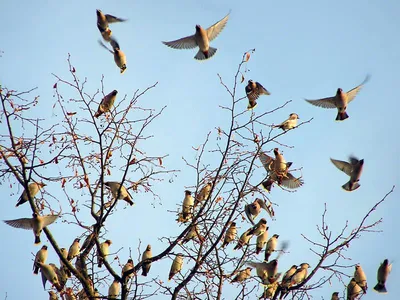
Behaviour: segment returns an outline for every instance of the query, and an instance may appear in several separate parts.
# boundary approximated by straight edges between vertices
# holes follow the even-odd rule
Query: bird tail
[[[143,276],[147,276],[147,271],[146,270],[142,270],[142,274]]]
[[[360,186],[361,185],[357,182],[353,183],[350,181],[349,181],[341,187],[343,188],[343,189],[350,192],[351,191],[353,191],[359,188]]]
[[[259,254],[261,252],[262,248],[260,247],[256,247],[256,254]]]
[[[348,118],[349,117],[346,111],[342,112],[338,112],[336,119],[336,121],[342,121]]]
[[[379,293],[386,294],[387,292],[386,288],[384,284],[377,283],[375,287],[372,289]]]
[[[34,272],[32,272],[36,275],[37,275],[39,271],[39,268],[35,263]]]
[[[99,116],[103,113],[101,111],[97,111],[94,116],[95,118],[99,118]]]
[[[257,102],[255,100],[253,104],[249,103],[247,107],[247,110],[252,110],[257,106]]]
[[[36,245],[41,243],[40,236],[41,235],[35,235],[35,245]]]
[[[200,50],[199,50],[194,58],[198,60],[204,60],[212,57],[217,51],[217,49],[212,47],[209,47],[208,51],[203,52]]]
[[[270,252],[266,252],[265,255],[265,260],[267,263],[271,254]]]
[[[271,190],[273,181],[268,180],[262,183],[261,184],[264,189],[268,192],[272,191]]]
[[[129,205],[133,206],[134,204],[134,203],[129,197],[125,197],[124,200],[129,203]]]

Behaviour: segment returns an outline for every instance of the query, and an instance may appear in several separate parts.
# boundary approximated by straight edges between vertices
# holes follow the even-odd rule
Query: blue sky
[[[400,3],[396,1],[336,1],[328,3],[319,1],[254,1],[250,3],[235,1],[170,1],[155,4],[150,1],[83,1],[54,2],[6,1],[1,6],[3,24],[0,65],[0,84],[20,92],[38,86],[33,95],[40,95],[39,105],[30,112],[46,119],[47,124],[54,122],[53,73],[68,79],[68,52],[79,77],[88,79],[87,91],[93,95],[100,86],[100,79],[104,73],[105,91],[118,90],[121,96],[131,97],[136,89],[142,90],[156,82],[158,86],[142,98],[143,106],[159,109],[167,104],[165,112],[148,130],[155,137],[144,146],[150,155],[170,154],[164,163],[167,168],[182,170],[172,183],[165,181],[154,187],[161,197],[162,206],[147,194],[135,196],[136,207],[119,210],[108,222],[110,236],[116,249],[126,246],[119,255],[124,262],[129,253],[124,240],[128,235],[136,263],[139,237],[144,245],[152,243],[154,255],[166,247],[156,238],[180,233],[173,214],[166,212],[181,204],[185,187],[193,185],[196,179],[195,174],[187,169],[182,157],[193,161],[195,154],[192,148],[203,142],[208,132],[213,130],[212,139],[216,139],[215,126],[227,127],[229,119],[217,106],[229,104],[230,97],[219,83],[218,72],[229,86],[244,52],[253,48],[257,49],[249,60],[247,78],[259,81],[271,92],[271,96],[259,98],[257,111],[267,111],[292,99],[288,106],[270,116],[268,121],[275,124],[286,119],[290,113],[296,112],[303,121],[314,117],[312,122],[282,137],[279,141],[295,147],[284,151],[285,157],[303,169],[305,185],[295,193],[287,193],[275,188],[271,194],[271,200],[278,205],[275,210],[278,219],[270,224],[270,234],[277,232],[282,238],[291,242],[290,253],[280,259],[282,272],[292,265],[307,261],[312,267],[317,262],[300,233],[317,238],[316,224],[320,223],[323,204],[327,202],[329,227],[339,232],[347,219],[353,228],[371,207],[399,182],[399,142],[396,119],[400,104],[396,95],[399,83],[400,49],[398,38]],[[387,285],[389,292],[385,299],[396,299],[395,283],[400,281],[398,245],[399,210],[398,189],[371,215],[371,220],[384,219],[378,228],[383,232],[367,234],[353,243],[346,253],[354,259],[350,263],[360,263],[367,274],[370,291],[363,299],[379,298],[371,289],[375,284],[377,268],[384,258],[395,261]],[[0,229],[6,246],[0,260],[0,268],[7,273],[0,288],[0,298],[8,294],[8,299],[21,299],[29,295],[45,299],[47,294],[42,288],[40,279],[31,273],[32,256],[39,248],[32,244],[32,233],[14,229],[2,223]],[[196,23],[207,27],[226,15],[231,10],[230,20],[224,30],[211,44],[219,50],[209,61],[200,62],[193,59],[197,50],[173,50],[160,43],[193,34]],[[99,46],[97,40],[101,37],[96,26],[96,9],[130,20],[111,27],[127,57],[127,71],[121,76],[110,54]],[[361,83],[367,74],[371,74],[371,79],[348,108],[349,119],[343,122],[335,122],[336,111],[318,108],[305,102],[303,98],[314,99],[333,95],[338,87],[348,90]],[[332,165],[329,157],[345,160],[350,153],[366,160],[358,191],[347,193],[340,188],[348,178]],[[0,219],[12,219],[30,216],[29,206],[14,207],[21,190],[16,185],[10,190],[8,182],[2,182],[3,208]],[[68,247],[79,232],[72,229],[67,231],[60,221],[50,227],[62,246]],[[333,280],[331,284],[314,292],[316,299],[330,296],[333,291],[342,291],[344,286]],[[171,260],[163,260],[152,267],[152,272],[166,279]],[[54,252],[50,251],[48,262],[58,261]],[[158,220],[158,224],[148,222],[149,216]],[[65,96],[73,97],[71,91],[65,88]],[[238,90],[244,95],[244,84]],[[243,110],[248,105],[244,99]]]

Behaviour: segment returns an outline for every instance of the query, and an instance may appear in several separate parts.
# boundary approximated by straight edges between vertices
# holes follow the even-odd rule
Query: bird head
[[[38,215],[36,212],[32,214],[32,216],[35,220],[38,216]]]
[[[279,235],[278,234],[274,234],[274,236],[272,237],[279,238]]]
[[[298,115],[296,113],[292,113],[288,116],[292,119],[300,119]]]
[[[337,94],[340,94],[344,91],[340,88],[337,89]]]
[[[149,245],[151,244],[147,245],[146,251],[150,251],[151,249],[151,245]]]
[[[133,260],[132,259],[128,259],[127,263],[133,264]]]
[[[116,96],[118,92],[117,90],[113,90],[112,93],[113,96]]]
[[[44,245],[43,244],[42,249],[47,250],[48,248],[48,246]]]
[[[236,226],[236,222],[231,222],[231,226]]]
[[[201,30],[201,26],[199,25],[197,25],[195,26],[196,32],[199,32]]]
[[[264,218],[263,217],[260,221],[260,223],[265,224],[267,224],[267,220]]]
[[[186,196],[190,196],[191,195],[191,191],[187,190],[185,190],[185,194]]]
[[[102,15],[102,11],[98,9],[96,11],[97,16],[98,16]]]
[[[108,239],[108,240],[105,241],[105,243],[107,243],[109,245],[113,244],[112,243],[112,241]]]

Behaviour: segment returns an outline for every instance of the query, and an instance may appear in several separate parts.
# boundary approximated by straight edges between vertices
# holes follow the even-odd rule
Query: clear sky
[[[312,122],[282,137],[280,141],[295,147],[284,151],[286,158],[302,168],[305,184],[296,194],[274,189],[270,199],[275,203],[276,221],[270,222],[270,234],[279,233],[283,240],[290,240],[290,253],[280,258],[280,269],[284,272],[292,265],[307,261],[312,267],[317,261],[300,233],[317,238],[316,224],[320,223],[322,210],[327,202],[329,227],[338,233],[348,219],[350,227],[354,227],[371,207],[396,184],[398,189],[370,216],[373,221],[383,218],[383,223],[376,228],[383,232],[366,234],[351,244],[346,254],[362,265],[368,278],[369,292],[363,299],[398,299],[396,283],[400,281],[399,233],[399,136],[396,118],[400,107],[398,97],[400,58],[399,27],[400,2],[395,0],[377,1],[227,1],[142,1],[38,1],[4,1],[1,6],[2,26],[0,49],[4,52],[0,58],[0,84],[20,92],[38,86],[33,95],[40,95],[39,105],[31,111],[51,123],[54,118],[52,108],[55,100],[52,87],[56,80],[51,74],[68,77],[67,57],[69,52],[80,79],[88,78],[87,91],[93,95],[100,86],[100,78],[104,74],[106,91],[118,90],[121,96],[131,97],[136,89],[142,90],[158,81],[158,86],[142,98],[147,107],[158,109],[167,104],[166,112],[151,126],[150,132],[155,138],[144,146],[153,155],[170,154],[164,163],[167,168],[182,170],[171,184],[167,180],[154,187],[161,197],[161,204],[147,195],[136,195],[134,208],[120,209],[107,223],[114,249],[125,247],[119,255],[124,263],[129,253],[128,246],[132,248],[135,264],[140,237],[142,244],[153,244],[153,255],[166,248],[157,237],[180,233],[173,214],[168,212],[181,204],[185,187],[193,185],[196,179],[195,174],[186,168],[182,157],[193,161],[195,153],[192,148],[203,142],[208,131],[213,131],[212,139],[216,138],[215,127],[226,127],[228,120],[217,106],[230,103],[229,96],[219,83],[218,72],[230,86],[243,53],[249,49],[256,49],[249,62],[249,78],[259,81],[271,92],[271,96],[259,98],[257,110],[266,111],[293,99],[287,107],[271,115],[270,123],[279,123],[294,111],[304,120],[314,117]],[[3,244],[0,267],[3,272],[0,299],[25,299],[33,294],[35,299],[47,299],[39,278],[31,273],[33,255],[40,248],[33,245],[33,233],[12,228],[3,223],[0,227]],[[207,28],[232,10],[225,30],[210,44],[219,50],[209,61],[200,62],[193,59],[197,50],[173,50],[160,43],[193,34],[197,23]],[[121,76],[111,55],[99,46],[97,40],[101,37],[96,26],[96,9],[130,20],[111,27],[127,57],[127,71]],[[338,87],[348,90],[361,83],[368,73],[372,77],[348,108],[349,119],[343,122],[335,122],[336,111],[319,108],[305,102],[303,98],[314,99],[334,95]],[[347,193],[340,188],[349,178],[333,166],[329,157],[344,160],[351,154],[366,160],[358,191]],[[3,203],[0,219],[12,219],[31,216],[29,205],[14,208],[21,188],[2,182],[0,188]],[[373,292],[377,268],[384,258],[394,261],[392,272],[387,283],[389,295],[379,296]],[[65,231],[65,225],[59,221],[50,228],[61,246],[68,247],[79,232],[72,229]],[[315,299],[328,299],[333,291],[343,291],[343,285],[334,280],[330,284],[314,292]],[[164,260],[153,265],[150,275],[159,275],[166,280],[171,260]],[[59,263],[56,254],[51,249],[48,261]],[[65,97],[73,97],[72,92],[65,89]],[[0,127],[0,132],[4,133],[4,122]],[[239,91],[245,96],[243,84]],[[243,100],[243,110],[248,103]]]

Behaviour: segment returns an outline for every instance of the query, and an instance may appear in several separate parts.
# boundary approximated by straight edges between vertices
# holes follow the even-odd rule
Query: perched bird
[[[113,90],[112,92],[107,95],[102,99],[100,103],[97,111],[94,116],[94,117],[98,118],[100,116],[104,113],[109,112],[114,104],[118,91],[117,90]]]
[[[361,295],[362,291],[361,287],[358,285],[354,278],[352,278],[347,287],[347,300],[354,300],[356,299]]]
[[[145,251],[143,252],[142,257],[142,261],[144,261],[151,258],[152,256],[152,254],[151,245],[147,245],[147,247]],[[149,271],[151,266],[151,262],[143,262],[142,267],[142,275],[146,277]]]
[[[200,235],[199,229],[197,225],[190,225],[190,229],[185,236],[181,242],[181,244],[184,244],[190,241],[191,240],[196,240],[202,242],[204,242],[204,237]]]
[[[85,257],[84,257],[80,255],[78,256],[77,257],[75,263],[75,267],[77,271],[86,277],[87,271],[86,266]]]
[[[32,198],[34,198],[39,191],[39,190],[45,186],[47,185],[42,182],[36,183],[37,182],[33,182],[28,185],[28,190],[31,197]],[[17,203],[16,206],[17,207],[22,204],[28,201],[29,199],[28,194],[26,190],[24,190]]]
[[[112,15],[106,14],[102,14],[104,13],[100,10],[98,9],[96,10],[97,18],[97,26],[102,28],[104,29],[108,28],[109,23],[124,22],[127,20],[125,19],[119,18]]]
[[[194,206],[196,206],[201,202],[205,200],[209,197],[212,188],[212,184],[213,183],[209,182],[207,184],[202,187],[200,191],[196,196],[196,200]]]
[[[239,273],[232,279],[231,283],[236,282],[242,282],[251,277],[251,272],[252,268],[251,267],[247,267],[246,269],[239,271]]]
[[[109,181],[104,183],[111,191],[112,195],[114,199],[121,199],[125,201],[132,206],[135,203],[132,201],[132,197],[130,194],[124,186],[121,186],[121,184],[117,182],[113,182]]]
[[[342,171],[350,177],[349,181],[343,185],[342,186],[343,189],[347,191],[353,191],[359,188],[360,186],[359,182],[361,174],[363,169],[364,159],[359,160],[356,158],[351,156],[350,155],[349,160],[350,163],[344,161],[336,160],[331,158],[332,163],[340,170]]]
[[[331,300],[339,300],[339,292],[336,292],[332,293],[332,295]]]
[[[297,126],[297,120],[300,119],[298,115],[296,113],[292,113],[288,116],[290,117],[279,125],[274,126],[272,127],[279,128],[285,131],[293,128]]]
[[[80,239],[78,238],[76,238],[70,247],[68,253],[67,259],[70,261],[74,258],[80,254]]]
[[[364,293],[366,293],[368,288],[367,283],[367,279],[365,274],[361,266],[360,265],[356,265],[355,267],[354,278],[359,286],[361,287]]]
[[[118,296],[120,292],[120,285],[118,281],[116,280],[114,280],[112,284],[110,286],[108,292],[108,299],[116,299]]]
[[[270,256],[276,249],[277,244],[277,240],[279,237],[279,235],[278,234],[274,234],[268,241],[266,246],[265,253],[265,261],[268,262]]]
[[[273,299],[274,296],[279,285],[277,281],[273,282],[275,283],[269,284],[267,285],[262,295],[259,299]]]
[[[245,213],[250,222],[255,226],[254,219],[257,217],[261,211],[261,209],[265,209],[272,219],[274,215],[274,211],[271,202],[267,205],[262,199],[256,198],[252,203],[245,205]]]
[[[37,275],[39,270],[39,266],[37,263],[39,262],[45,264],[48,256],[48,250],[47,252],[48,247],[45,245],[43,245],[41,249],[36,254],[34,262],[33,267],[34,272],[33,273]]]
[[[91,232],[86,238],[82,246],[81,247],[81,251],[83,251],[93,242],[94,242],[93,238],[95,237],[95,233],[93,232]]]
[[[48,291],[49,295],[49,300],[57,300],[59,299],[57,294],[53,291]]]
[[[171,266],[169,274],[168,281],[170,281],[173,277],[175,275],[181,271],[183,264],[183,254],[177,254]]]
[[[256,254],[259,254],[266,244],[268,240],[268,231],[269,227],[266,227],[266,230],[261,234],[257,237],[256,244]]]
[[[128,259],[127,263],[126,263],[122,269],[121,274],[121,276],[123,276],[125,272],[126,272],[133,269],[134,267],[133,261],[132,259]],[[126,281],[127,281],[131,278],[133,277],[134,273],[133,271],[132,273],[131,273],[126,277]]]
[[[23,218],[12,220],[4,220],[4,222],[10,226],[17,228],[19,228],[29,230],[33,230],[33,231],[35,238],[35,244],[39,244],[41,242],[40,237],[42,230],[47,226],[55,222],[59,215],[51,215],[41,216],[36,213],[32,213],[33,218]]]
[[[248,235],[248,234],[252,228],[250,228],[241,235],[239,239],[238,244],[234,247],[234,251],[235,250],[241,249],[244,246],[248,244],[252,236],[253,235]]]
[[[308,274],[308,268],[310,268],[310,265],[307,263],[302,263],[298,269],[296,271],[291,278],[291,282],[290,284],[291,286],[300,284],[302,282],[305,280]]]
[[[47,281],[48,281],[53,285],[56,287],[57,291],[59,291],[59,293],[62,289],[58,280],[57,274],[52,266],[40,262],[36,263],[39,265],[42,275],[42,281],[44,289],[45,289],[46,280]]]
[[[376,285],[373,289],[377,292],[379,293],[386,294],[387,292],[387,290],[385,284],[387,280],[388,276],[391,271],[392,267],[392,264],[389,264],[389,263],[388,259],[385,259],[378,269],[377,274],[377,279],[378,283]]]
[[[257,106],[257,104],[256,100],[262,95],[270,95],[270,92],[266,89],[258,82],[252,81],[254,80],[249,80],[247,85],[245,88],[245,90],[249,103],[247,107],[248,110],[253,109]]]
[[[112,46],[113,50],[110,50],[103,42],[99,40],[99,44],[107,50],[112,54],[113,54],[115,63],[120,69],[120,74],[124,73],[127,67],[126,64],[126,57],[124,53],[120,48],[120,46],[118,42],[114,39],[110,37],[110,45]]]
[[[109,254],[109,247],[112,243],[112,241],[108,239],[106,241],[100,244],[100,248],[97,254],[98,267],[101,268],[103,264],[104,260]]]
[[[266,285],[271,284],[277,281],[281,274],[279,273],[278,272],[278,261],[275,259],[270,262],[247,262],[247,264],[257,269],[256,270],[257,276],[261,279],[263,284]]]
[[[267,222],[265,218],[263,218],[252,228],[251,229],[247,234],[248,235],[253,235],[258,236],[264,233],[267,229]]]
[[[58,281],[60,285],[60,288],[63,289],[65,285],[68,278],[64,271],[62,269],[60,270],[55,264],[51,263],[48,265],[51,266],[55,272],[57,276]]]
[[[343,121],[349,117],[346,111],[348,104],[353,100],[365,83],[369,80],[370,76],[368,74],[364,81],[359,85],[345,93],[341,88],[338,88],[335,96],[331,97],[314,100],[310,100],[304,99],[308,102],[316,106],[324,108],[337,108],[338,112],[336,119],[336,121]]]
[[[202,60],[207,59],[211,57],[216,53],[217,49],[209,46],[209,42],[216,38],[223,29],[228,21],[229,14],[224,18],[208,28],[204,29],[199,25],[195,26],[196,31],[194,35],[189,36],[176,40],[168,42],[163,42],[163,44],[175,49],[191,49],[199,47],[199,51],[194,58],[198,60]]]
[[[71,277],[71,273],[69,269],[67,267],[60,258],[60,265],[62,270],[63,268],[63,272],[64,271],[68,278]],[[60,251],[62,255],[65,259],[68,259],[68,251],[64,248],[60,248]]]
[[[291,284],[291,280],[293,276],[296,272],[297,270],[297,266],[295,265],[293,265],[284,275],[281,282],[281,290],[280,299],[283,299],[288,292],[288,288],[289,288]]]
[[[227,246],[230,242],[234,241],[237,235],[237,231],[236,224],[235,222],[231,222],[230,225],[225,234],[224,239],[222,246],[223,247]]]
[[[192,196],[190,191],[186,190],[185,191],[185,195],[182,206],[182,212],[179,214],[178,221],[184,223],[190,220],[192,216],[192,212],[194,205],[194,199]]]

